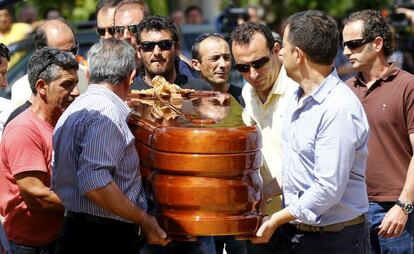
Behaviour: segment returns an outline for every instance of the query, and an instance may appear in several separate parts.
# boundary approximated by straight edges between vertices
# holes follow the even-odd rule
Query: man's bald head
[[[61,50],[68,51],[76,46],[76,40],[74,32],[72,28],[65,20],[61,19],[55,19],[46,21],[40,26],[36,30],[34,39],[35,41],[35,45],[36,51],[47,46],[49,47],[53,47],[57,48]]]

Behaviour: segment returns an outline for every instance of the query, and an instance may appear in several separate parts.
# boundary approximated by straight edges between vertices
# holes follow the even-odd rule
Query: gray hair
[[[136,60],[136,51],[129,43],[122,40],[118,40],[113,38],[102,39],[97,43],[92,46],[88,53],[88,57],[90,77],[89,76],[90,83],[100,84],[101,83],[108,83],[114,85],[120,84],[130,75],[133,70],[135,70],[137,65]]]

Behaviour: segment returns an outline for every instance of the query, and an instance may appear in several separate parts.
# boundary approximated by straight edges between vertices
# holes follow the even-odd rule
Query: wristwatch
[[[406,214],[410,214],[413,210],[413,204],[411,203],[406,203],[399,200],[396,201],[396,205],[397,205],[402,208],[402,209]]]

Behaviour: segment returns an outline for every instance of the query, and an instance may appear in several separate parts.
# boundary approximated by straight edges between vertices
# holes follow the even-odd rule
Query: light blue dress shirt
[[[365,178],[366,162],[368,151],[367,147],[369,134],[368,122],[362,106],[355,94],[339,78],[335,69],[330,74],[313,93],[303,100],[303,105],[298,104],[302,93],[300,87],[292,100],[288,109],[282,130],[282,146],[283,150],[282,171],[282,182],[285,205],[290,213],[297,219],[294,223],[303,223],[311,225],[324,226],[350,220],[368,211],[368,202]]]
[[[75,100],[65,111],[56,125],[53,138],[54,158],[52,165],[52,189],[58,194],[67,210],[95,215],[127,222],[127,220],[109,212],[85,196],[86,192],[106,186],[111,182],[115,182],[126,196],[145,211],[147,210],[147,201],[142,185],[139,169],[139,160],[134,142],[135,138],[128,127],[127,120],[130,109],[117,95],[102,85],[90,85],[85,93]]]

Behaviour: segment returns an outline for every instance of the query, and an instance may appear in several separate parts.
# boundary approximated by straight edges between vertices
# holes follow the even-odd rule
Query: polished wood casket
[[[171,239],[192,240],[198,236],[234,235],[238,238],[252,237],[260,224],[262,216],[259,211],[263,185],[259,170],[262,165],[260,130],[255,126],[246,126],[241,119],[242,108],[230,95],[218,92],[203,91],[189,93],[176,103],[163,99],[130,94],[128,103],[132,110],[128,121],[136,139],[136,145],[140,159],[140,168],[147,194],[155,204],[159,223]]]

